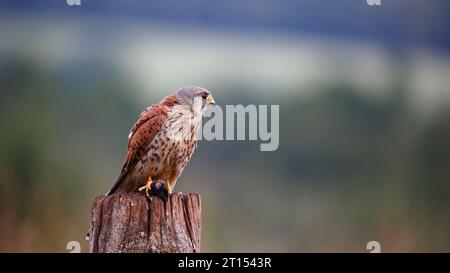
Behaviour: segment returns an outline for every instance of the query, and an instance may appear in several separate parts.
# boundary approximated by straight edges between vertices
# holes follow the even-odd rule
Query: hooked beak
[[[207,98],[207,104],[210,105],[215,105],[215,102],[212,96],[213,95],[209,95]]]

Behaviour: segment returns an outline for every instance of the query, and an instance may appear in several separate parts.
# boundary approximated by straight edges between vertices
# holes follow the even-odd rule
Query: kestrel
[[[159,103],[146,108],[139,116],[137,121],[132,128],[128,137],[128,151],[119,176],[116,182],[107,195],[122,192],[145,191],[148,197],[151,189],[152,181],[161,180],[165,181],[168,193],[172,193],[177,180],[191,158],[197,145],[197,132],[201,124],[203,114],[207,106],[215,103],[210,91],[202,87],[188,86],[177,90],[174,95],[167,96]]]

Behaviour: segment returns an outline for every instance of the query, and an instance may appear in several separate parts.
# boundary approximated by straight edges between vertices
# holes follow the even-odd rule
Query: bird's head
[[[175,95],[178,101],[196,111],[200,111],[203,113],[207,106],[216,104],[210,91],[205,88],[196,86],[186,86],[180,88],[176,91]]]

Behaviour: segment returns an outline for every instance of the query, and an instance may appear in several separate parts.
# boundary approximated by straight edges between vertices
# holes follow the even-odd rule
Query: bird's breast
[[[167,118],[160,131],[155,137],[150,146],[146,155],[143,171],[159,179],[176,179],[180,174],[189,161],[196,147],[197,141],[197,132],[201,123],[201,116],[196,115],[187,109],[174,107],[168,114]]]

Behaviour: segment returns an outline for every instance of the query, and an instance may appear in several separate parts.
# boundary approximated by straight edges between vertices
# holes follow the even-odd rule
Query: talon
[[[169,196],[172,192],[172,188],[169,181],[166,181],[167,191]]]
[[[138,191],[142,192],[145,188],[146,195],[149,199],[150,197],[149,190],[151,190],[151,186],[153,182],[151,176],[149,176],[146,185],[139,188]]]

